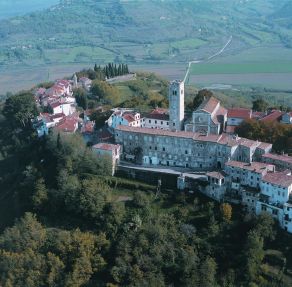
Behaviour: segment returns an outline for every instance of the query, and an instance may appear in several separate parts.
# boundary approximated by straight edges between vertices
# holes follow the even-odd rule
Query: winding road
[[[222,54],[231,43],[233,39],[233,36],[231,35],[228,40],[226,44],[224,45],[222,49],[219,50],[219,51],[212,55],[207,58],[207,62],[208,61]],[[189,75],[190,69],[192,64],[195,64],[203,62],[206,60],[193,60],[188,63],[188,68],[184,78],[184,81],[185,83]]]

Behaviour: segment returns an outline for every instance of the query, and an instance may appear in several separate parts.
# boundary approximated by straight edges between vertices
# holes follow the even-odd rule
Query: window
[[[157,147],[155,145],[155,150],[157,150]]]
[[[165,151],[165,147],[163,147],[163,151]]]
[[[163,125],[163,121],[161,121],[161,125]]]
[[[167,125],[169,125],[169,122],[167,120]]]
[[[151,120],[149,120],[149,123],[151,123]]]
[[[155,119],[155,124],[157,124],[157,121]]]
[[[173,123],[173,126],[175,126],[175,123]]]
[[[189,151],[185,150],[185,154],[188,154],[188,152]]]
[[[150,145],[149,147],[150,151],[152,148]]]

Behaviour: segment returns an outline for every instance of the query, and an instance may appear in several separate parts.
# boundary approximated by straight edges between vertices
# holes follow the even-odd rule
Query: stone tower
[[[78,87],[78,81],[77,76],[74,72],[73,79],[73,87],[76,88]]]
[[[179,131],[183,130],[184,110],[184,81],[179,80],[175,80],[170,83],[169,90],[169,116],[170,120],[169,125],[170,130],[175,131]]]

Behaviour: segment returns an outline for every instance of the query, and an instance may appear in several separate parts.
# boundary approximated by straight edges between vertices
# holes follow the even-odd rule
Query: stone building
[[[170,83],[169,90],[169,122],[170,130],[175,131],[179,131],[183,130],[184,122],[184,83],[183,81],[175,80]]]
[[[159,165],[185,167],[191,168],[194,170],[206,171],[218,168],[223,168],[226,162],[230,160],[238,160],[244,162],[250,162],[260,154],[271,151],[271,145],[266,145],[263,143],[232,136],[226,134],[216,135],[215,134],[205,135],[198,133],[179,131],[174,132],[166,130],[161,130],[145,128],[139,128],[124,126],[118,126],[115,130],[115,142],[123,145],[124,153],[131,155],[135,155],[137,160],[142,164],[149,165]]]
[[[186,131],[190,131],[208,134],[214,134],[218,135],[218,134],[222,133],[226,126],[227,120],[227,110],[221,106],[220,101],[213,97],[211,97],[205,100],[204,100],[202,104],[193,112],[192,117],[192,122],[184,127]]]

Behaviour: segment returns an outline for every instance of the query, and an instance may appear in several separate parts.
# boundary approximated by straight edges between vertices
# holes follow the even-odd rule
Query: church
[[[153,165],[172,166],[188,168],[198,171],[205,171],[223,168],[226,162],[233,160],[249,163],[256,160],[260,159],[262,155],[269,153],[272,149],[272,145],[256,141],[250,140],[227,134],[223,132],[227,121],[227,110],[220,105],[220,101],[213,97],[205,100],[193,113],[191,123],[184,125],[184,82],[176,80],[170,83],[169,88],[169,128],[165,129],[158,129],[120,125],[117,126],[114,131],[116,143],[122,145],[124,157],[135,158],[136,162],[143,165]]]

